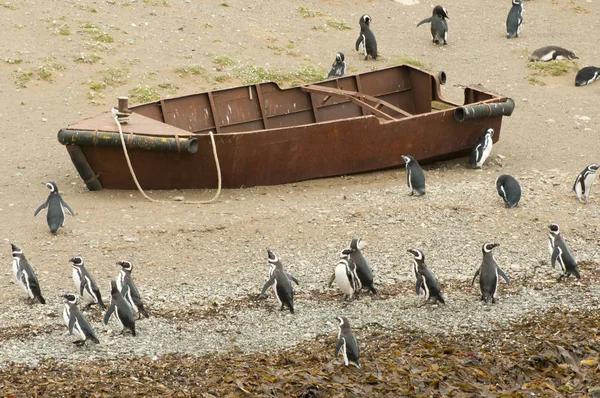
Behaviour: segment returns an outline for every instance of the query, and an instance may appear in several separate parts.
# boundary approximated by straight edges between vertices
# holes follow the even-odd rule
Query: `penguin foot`
[[[78,346],[78,347],[82,347],[85,343],[87,341],[83,340],[77,340],[79,341],[75,341],[72,343]]]

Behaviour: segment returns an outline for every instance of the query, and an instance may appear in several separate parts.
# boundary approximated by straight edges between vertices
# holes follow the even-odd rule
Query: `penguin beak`
[[[498,243],[493,243],[493,247],[499,247],[502,246]]]
[[[75,257],[73,257],[69,259],[69,262],[73,262],[74,264],[75,260]]]

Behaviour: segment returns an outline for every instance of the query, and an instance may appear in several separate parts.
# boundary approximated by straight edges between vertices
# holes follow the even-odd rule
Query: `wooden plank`
[[[262,117],[264,129],[268,129],[268,119],[265,113],[264,105],[263,100],[261,88],[259,84],[257,84],[253,87],[255,87],[259,104],[260,112]]]
[[[312,109],[314,117],[314,122],[316,123],[320,122],[319,121],[317,110],[317,107],[315,103],[315,97],[313,92],[309,92]]]
[[[337,89],[329,87],[323,87],[312,85],[307,85],[302,87],[302,91],[317,92],[329,95],[341,96],[350,100],[362,106],[361,103],[365,104],[369,110],[375,109],[381,112],[380,109],[383,106],[400,114],[406,117],[412,116],[410,113],[389,103],[388,102],[372,96],[363,94],[359,92],[355,92]],[[369,101],[375,104],[375,106],[370,105],[365,101]]]
[[[214,124],[216,132],[216,133],[220,133],[220,128],[218,123],[217,122],[217,115],[212,92],[208,91],[210,92],[207,92],[209,101]]]

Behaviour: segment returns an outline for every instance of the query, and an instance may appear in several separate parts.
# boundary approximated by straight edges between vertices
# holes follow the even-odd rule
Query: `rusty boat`
[[[515,105],[512,99],[474,87],[464,87],[464,104],[455,104],[442,98],[439,85],[445,82],[445,73],[435,74],[406,64],[284,89],[271,82],[255,84],[165,99],[128,108],[126,102],[120,100],[119,115],[127,115],[120,133],[113,110],[62,128],[58,133],[58,141],[65,146],[78,172],[90,190],[136,188],[125,157],[125,151],[143,189],[185,189],[216,188],[220,177],[224,189],[280,184],[318,178],[352,174],[403,166],[402,155],[411,155],[422,163],[468,155],[479,136],[489,127],[495,130],[494,141],[499,140],[502,117],[511,115]]]

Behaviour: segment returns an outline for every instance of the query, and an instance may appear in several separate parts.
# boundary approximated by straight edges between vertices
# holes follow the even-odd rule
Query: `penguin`
[[[418,162],[411,156],[407,155],[401,155],[405,162],[405,166],[407,174],[407,184],[411,191],[410,195],[415,195],[420,196],[425,195],[425,177],[422,169]]]
[[[38,303],[45,304],[46,302],[42,295],[37,277],[33,265],[28,262],[23,253],[23,250],[16,245],[11,243],[13,259],[13,273],[18,283],[25,291],[28,295],[30,299],[37,299]]]
[[[522,12],[523,14],[523,7],[522,0],[512,0],[512,6],[507,17],[506,24],[507,30],[507,34],[506,36],[508,39],[516,37],[519,37],[521,30],[523,19]]]
[[[80,339],[72,343],[82,347],[88,340],[96,344],[100,343],[94,331],[84,316],[77,307],[77,297],[73,294],[70,293],[63,296],[65,300],[63,315],[64,321],[70,333]]]
[[[69,262],[73,262],[73,272],[72,276],[75,286],[81,297],[85,299],[88,303],[85,308],[89,308],[92,304],[98,304],[105,311],[107,306],[103,303],[100,291],[93,277],[84,264],[83,258],[79,255],[70,258]]]
[[[345,75],[346,71],[346,66],[345,57],[343,53],[341,52],[337,52],[336,57],[336,59],[332,65],[332,67],[329,73],[328,74],[327,78],[337,78],[342,77]]]
[[[263,287],[260,295],[264,295],[267,289],[272,286],[273,291],[278,301],[281,306],[280,311],[287,307],[293,315],[294,311],[294,303],[293,305],[294,292],[289,277],[284,271],[283,266],[278,257],[271,249],[267,248],[268,260],[270,267],[274,265],[274,269],[270,273],[270,277]]]
[[[367,261],[360,250],[365,247],[363,241],[359,238],[353,238],[350,245],[348,256],[348,260],[354,263],[356,268],[356,273],[360,281],[362,288],[368,289],[372,293],[376,295],[377,291],[374,285],[373,277],[372,272],[369,266]]]
[[[370,24],[372,20],[369,15],[362,15],[359,21],[360,29],[360,33],[355,45],[356,51],[359,51],[359,48],[362,44],[363,48],[363,52],[365,56],[366,61],[370,55],[374,61],[377,57],[377,43],[374,34],[370,28]]]
[[[148,319],[149,315],[145,309],[140,295],[133,281],[131,274],[133,266],[131,262],[123,260],[116,263],[116,265],[120,265],[122,268],[116,280],[118,290],[119,290],[134,312],[139,314],[138,319],[141,319],[141,315]]]
[[[338,339],[334,354],[335,358],[337,358],[341,350],[345,366],[352,365],[362,370],[362,365],[359,358],[359,347],[355,337],[351,329],[348,319],[345,317],[336,317],[339,323],[338,328]]]
[[[560,233],[558,224],[553,223],[549,225],[550,232],[549,237],[549,248],[551,251],[551,263],[553,268],[555,268],[557,261],[561,269],[562,273],[558,280],[562,280],[563,278],[567,278],[571,275],[574,275],[578,281],[581,277],[575,260],[568,248]]]
[[[267,279],[271,279],[273,273],[276,268],[276,264],[275,263],[269,262],[269,278]],[[299,281],[292,275],[290,273],[286,273],[287,276],[290,281],[295,283],[298,287],[299,285]],[[266,289],[263,285],[263,290],[260,295],[264,295],[268,287],[267,285]]]
[[[600,166],[599,164],[590,164],[578,175],[576,179],[573,187],[573,191],[576,195],[579,201],[584,204],[587,204],[589,195],[591,192],[592,185],[595,179],[597,173]]]
[[[553,60],[568,60],[579,59],[574,52],[568,50],[561,47],[555,46],[547,46],[538,49],[528,56],[528,60],[534,62],[540,61],[543,62],[547,62]]]
[[[34,214],[34,218],[42,209],[48,208],[47,219],[48,226],[51,233],[55,233],[64,225],[65,215],[65,209],[73,216],[75,216],[74,212],[62,198],[58,191],[56,183],[52,182],[48,182],[44,184],[51,191],[46,201],[38,207]]]
[[[413,264],[413,273],[416,279],[416,286],[415,286],[417,295],[419,295],[422,288],[424,291],[424,299],[428,301],[433,298],[433,303],[440,302],[445,305],[445,301],[441,293],[439,284],[436,278],[425,263],[424,253],[420,250],[416,249],[409,249],[408,252],[414,255]]]
[[[491,299],[492,303],[495,303],[495,299],[497,291],[499,277],[501,277],[505,280],[507,284],[510,284],[510,280],[498,266],[496,261],[491,251],[496,247],[501,245],[497,243],[485,243],[482,247],[483,259],[481,266],[476,272],[472,282],[472,287],[478,275],[480,279],[481,300],[487,303]]]
[[[357,273],[357,268],[355,263],[349,259],[349,254],[351,253],[351,249],[344,249],[341,254],[341,257],[335,268],[334,279],[339,288],[346,296],[346,300],[350,300],[354,294],[360,292],[362,285]]]
[[[431,23],[431,33],[433,40],[432,40],[434,44],[438,45],[440,44],[447,45],[448,28],[448,24],[446,19],[449,19],[448,13],[447,9],[441,6],[442,5],[438,5],[433,8],[432,16],[423,20],[417,24],[417,27],[425,23]]]
[[[576,75],[575,82],[575,86],[581,86],[588,85],[599,79],[600,79],[600,67],[588,66],[580,69]]]
[[[496,185],[498,193],[503,200],[507,208],[517,207],[521,198],[522,190],[521,185],[518,180],[513,177],[509,175],[500,175],[496,181]]]
[[[478,139],[475,144],[473,148],[468,162],[466,167],[469,169],[481,168],[483,164],[490,154],[492,149],[493,143],[492,138],[494,134],[494,130],[491,128],[487,128],[484,132]]]
[[[110,284],[111,288],[111,300],[110,305],[104,316],[104,324],[108,324],[110,317],[113,316],[122,328],[121,335],[127,330],[130,330],[132,335],[136,337],[135,326],[135,317],[132,308],[124,298],[118,288],[115,280],[111,280]]]

